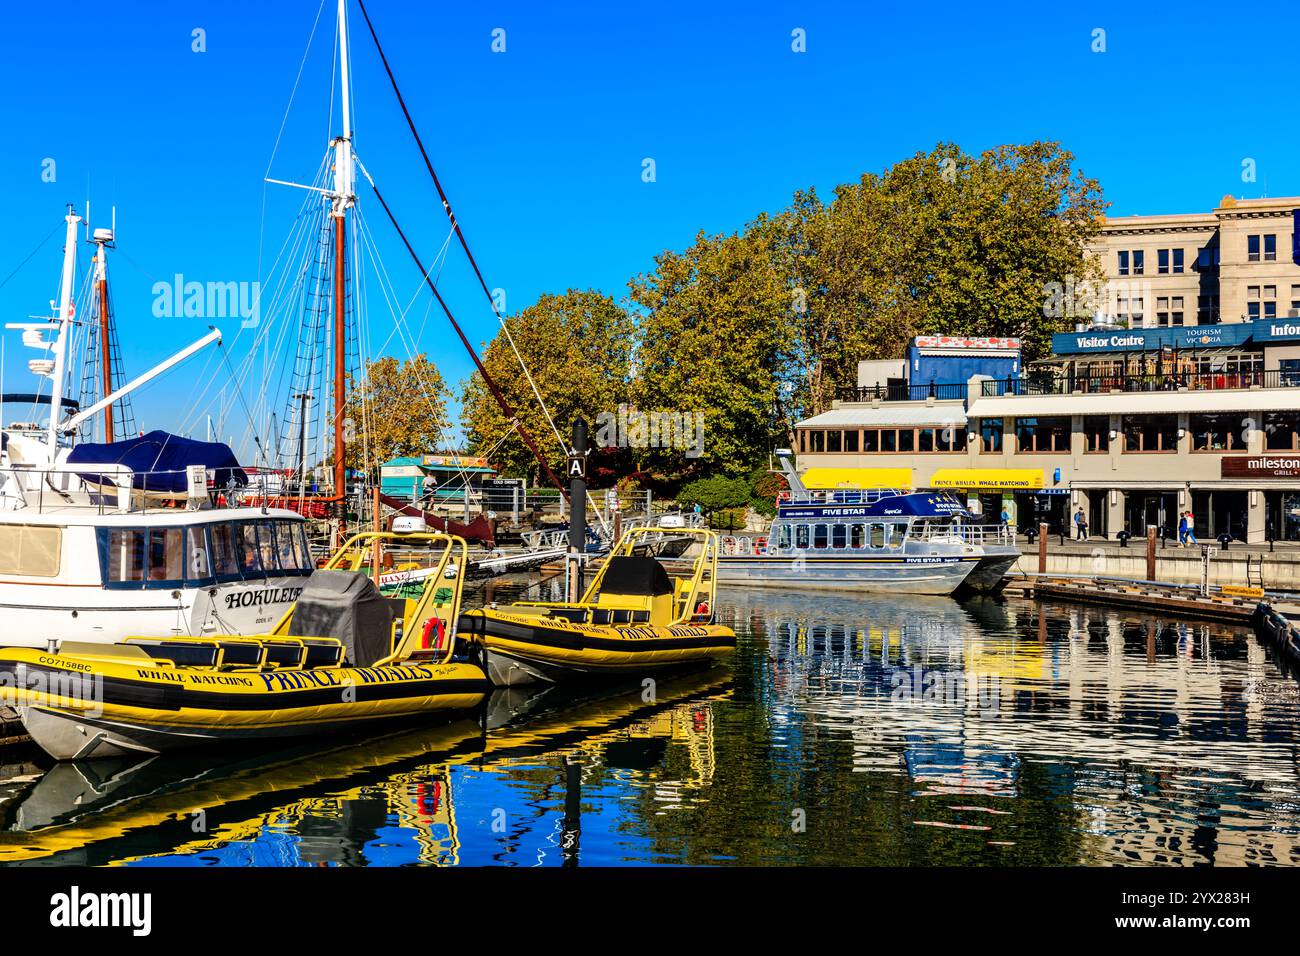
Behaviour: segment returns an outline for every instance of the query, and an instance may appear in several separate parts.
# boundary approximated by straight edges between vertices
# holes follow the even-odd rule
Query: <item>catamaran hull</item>
[[[987,554],[980,559],[975,569],[962,584],[962,590],[977,593],[996,593],[1002,590],[1007,582],[1007,573],[1020,557],[1020,553],[1016,551],[1012,553]]]
[[[721,583],[760,587],[791,588],[814,590],[857,591],[939,595],[950,595],[970,576],[981,560],[977,555],[959,557],[883,559],[851,557],[748,556],[721,556],[718,561],[718,579]]]

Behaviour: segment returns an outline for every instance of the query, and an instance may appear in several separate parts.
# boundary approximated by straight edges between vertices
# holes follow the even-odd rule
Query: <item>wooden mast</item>
[[[333,466],[334,496],[339,500],[341,509],[339,531],[342,537],[347,503],[346,468],[345,390],[347,349],[346,310],[347,283],[346,244],[347,211],[355,203],[350,94],[349,61],[346,22],[346,0],[337,0],[342,132],[333,142],[335,153],[331,216],[334,220],[334,351],[333,374],[334,458]]]
[[[112,231],[97,229],[94,234],[94,241],[97,247],[96,264],[96,291],[99,315],[100,351],[102,387],[101,397],[107,397],[113,392],[112,377],[112,360],[107,282],[106,247],[113,237]],[[111,404],[104,408],[105,443],[114,443],[114,432],[113,409]]]

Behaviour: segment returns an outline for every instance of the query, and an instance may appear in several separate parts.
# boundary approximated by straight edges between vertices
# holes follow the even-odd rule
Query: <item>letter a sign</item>
[[[582,454],[577,454],[571,453],[568,458],[567,473],[567,477],[571,479],[586,479],[586,456]]]

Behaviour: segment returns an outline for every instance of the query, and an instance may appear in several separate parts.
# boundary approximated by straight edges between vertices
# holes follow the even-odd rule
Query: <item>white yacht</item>
[[[0,395],[5,405],[48,410],[48,422],[14,422],[3,429],[0,447],[0,645],[46,647],[64,640],[115,642],[132,635],[248,634],[264,631],[288,609],[314,565],[302,517],[287,510],[223,506],[247,480],[228,447],[155,432],[114,442],[109,424],[105,443],[74,443],[79,427],[101,413],[110,414],[116,400],[221,337],[215,331],[131,382],[112,390],[82,411],[64,394],[70,374],[68,350],[76,314],[73,298],[78,216],[69,210],[59,297],[49,319],[6,326],[22,331],[23,344],[46,354],[28,363],[43,385],[34,393]],[[97,230],[97,280],[101,279],[110,230]]]

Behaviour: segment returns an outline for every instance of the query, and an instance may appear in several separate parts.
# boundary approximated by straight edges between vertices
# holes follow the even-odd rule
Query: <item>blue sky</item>
[[[489,285],[504,288],[512,312],[546,292],[589,286],[622,296],[628,277],[650,268],[656,252],[686,246],[697,231],[734,231],[761,210],[778,210],[798,187],[830,188],[948,139],[973,152],[1006,142],[1059,138],[1104,188],[1113,215],[1208,210],[1223,196],[1299,195],[1292,44],[1300,18],[1294,5],[1002,4],[998,13],[977,5],[784,2],[609,4],[459,3],[370,0],[368,8]],[[260,249],[282,242],[302,194],[262,182],[320,1],[71,3],[14,5],[0,34],[0,69],[7,91],[0,173],[7,201],[0,265],[0,305],[7,323],[45,312],[57,286],[60,242],[55,238],[8,281],[4,280],[60,221],[66,203],[91,202],[96,226],[117,206],[119,253],[112,260],[115,303],[128,373],[139,372],[205,332],[206,321],[154,318],[152,284],[178,273],[198,281],[257,281]],[[358,152],[427,259],[445,239],[445,221],[353,3],[355,126]],[[316,169],[328,140],[334,0],[328,0],[270,175],[303,181]],[[462,258],[451,257],[440,284],[475,342],[491,338],[496,322]],[[137,416],[145,427],[177,427],[198,366],[155,383],[137,399]],[[400,298],[414,295],[419,279],[365,187],[359,193]],[[442,319],[432,314],[421,342],[450,381],[461,380],[471,367]],[[6,331],[4,387],[28,389],[27,351]],[[506,53],[491,52],[493,28],[506,30]],[[791,51],[793,29],[806,30],[807,53]],[[392,321],[378,315],[372,341],[384,341]],[[642,160],[655,159],[657,182],[642,182]],[[206,31],[206,53],[192,52],[193,29]],[[1257,181],[1242,182],[1242,161],[1255,160]],[[55,160],[56,182],[41,181],[45,159]],[[1105,30],[1105,53],[1092,52],[1096,29]],[[239,320],[220,323],[233,338]]]

